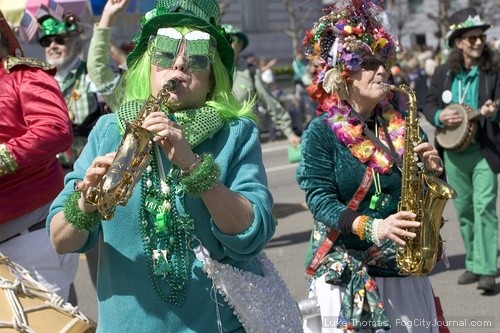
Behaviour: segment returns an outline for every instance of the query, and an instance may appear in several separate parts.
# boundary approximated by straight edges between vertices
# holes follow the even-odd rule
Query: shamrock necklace
[[[187,215],[177,213],[176,198],[184,196],[184,190],[175,177],[173,168],[171,168],[169,174],[165,174],[160,151],[157,144],[152,152],[152,160],[142,177],[141,197],[142,202],[141,213],[141,232],[143,239],[144,252],[150,276],[155,293],[160,299],[180,306],[184,303],[191,260],[188,246],[190,237],[190,232],[194,227],[194,221]]]

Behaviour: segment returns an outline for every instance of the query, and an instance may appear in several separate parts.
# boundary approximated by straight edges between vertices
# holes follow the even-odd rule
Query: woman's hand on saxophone
[[[390,239],[402,246],[403,246],[407,243],[401,238],[405,237],[414,238],[417,234],[406,230],[407,228],[420,227],[420,222],[414,221],[416,216],[413,212],[405,211],[401,211],[387,217],[379,222],[378,231],[378,240]]]
[[[390,239],[400,245],[405,245],[405,242],[402,237],[414,238],[417,234],[406,230],[406,228],[419,227],[420,223],[413,220],[417,215],[408,211],[401,211],[382,219],[374,219],[371,230],[371,235],[372,241],[376,244],[386,239]],[[359,235],[360,229],[359,231],[361,221],[361,217],[357,217],[352,224],[352,233]]]
[[[162,148],[164,153],[169,160],[178,166],[181,170],[185,170],[189,168],[197,158],[196,154],[192,150],[184,135],[184,132],[182,128],[179,124],[172,120],[163,112],[151,112],[145,119],[142,126],[147,129],[157,134],[153,139],[153,141],[159,143]]]
[[[74,189],[82,193],[82,194],[78,202],[79,207],[82,211],[87,213],[95,211],[98,208],[86,202],[86,196],[89,189],[93,187],[96,187],[102,178],[106,173],[110,165],[111,165],[116,154],[116,152],[112,152],[102,156],[97,156],[90,165],[87,169],[84,177],[82,181],[77,182]]]
[[[443,164],[442,160],[434,146],[427,142],[422,142],[415,147],[414,150],[417,153],[424,164],[426,169],[440,174],[443,172]]]

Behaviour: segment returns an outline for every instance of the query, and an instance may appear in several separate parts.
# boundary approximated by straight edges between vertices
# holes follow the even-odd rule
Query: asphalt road
[[[294,176],[297,164],[288,163],[286,152],[287,146],[285,141],[263,142],[263,153],[271,191],[275,200],[275,212],[278,218],[278,225],[275,235],[267,247],[266,252],[275,264],[296,300],[304,299],[307,294],[307,282],[304,276],[304,255],[310,235],[312,224],[312,218],[304,203],[304,194],[297,186]],[[484,295],[473,285],[460,286],[456,284],[458,277],[464,270],[464,249],[457,222],[452,202],[448,202],[444,211],[444,217],[447,221],[442,230],[441,234],[445,242],[445,248],[450,268],[446,268],[443,261],[438,262],[430,276],[435,294],[440,297],[445,317],[449,323],[451,332],[477,332],[481,333],[500,332],[500,285],[493,294]],[[78,301],[78,306],[81,311],[92,319],[97,320],[97,311],[93,284],[89,272],[88,258],[82,255],[78,272],[75,282],[75,289]],[[421,124],[432,139],[433,135],[432,128],[422,119]],[[500,280],[497,275],[497,284]],[[417,325],[422,323],[413,323]]]

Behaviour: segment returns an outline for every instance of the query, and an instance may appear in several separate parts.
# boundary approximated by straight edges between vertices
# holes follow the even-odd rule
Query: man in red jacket
[[[0,10],[0,109],[2,113],[0,120],[0,252],[29,271],[31,275],[50,290],[67,300],[70,286],[75,276],[78,263],[78,254],[58,255],[53,248],[45,229],[45,221],[51,202],[62,189],[64,172],[55,154],[66,150],[71,145],[72,133],[65,102],[53,76],[55,72],[54,67],[34,59],[24,58],[18,43],[3,15]]]

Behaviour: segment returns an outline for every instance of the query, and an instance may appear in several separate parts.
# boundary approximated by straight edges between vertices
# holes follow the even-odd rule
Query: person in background
[[[264,104],[264,108],[270,115],[272,121],[277,129],[281,131],[291,145],[296,146],[300,143],[300,137],[293,131],[291,118],[286,109],[284,109],[280,102],[276,100],[270,92],[266,85],[262,80],[260,69],[256,66],[252,66],[244,59],[240,59],[240,53],[249,45],[248,37],[238,28],[229,24],[223,24],[225,30],[232,38],[232,45],[234,52],[234,56],[235,68],[233,78],[233,92],[240,101],[252,100],[256,97]]]
[[[96,246],[100,234],[104,241],[99,249],[99,266],[97,282],[98,308],[98,332],[243,332],[242,325],[227,303],[213,288],[213,282],[203,270],[203,263],[195,256],[194,248],[201,243],[218,261],[255,274],[261,272],[256,258],[274,234],[276,226],[272,213],[273,199],[269,190],[252,103],[239,103],[231,92],[231,79],[234,63],[234,55],[227,36],[221,27],[219,5],[216,0],[157,0],[155,8],[145,14],[141,21],[141,30],[134,40],[135,48],[127,57],[127,67],[115,91],[121,104],[113,113],[102,116],[90,134],[88,142],[74,166],[74,170],[66,175],[64,188],[51,207],[48,219],[51,240],[58,253],[86,252]],[[106,222],[97,206],[87,202],[89,191],[97,186],[112,166],[114,170],[124,166],[113,164],[115,153],[123,139],[126,123],[134,121],[141,111],[147,98],[149,102],[138,125],[153,133],[153,148],[148,152],[152,160],[136,184],[125,206],[118,205]],[[170,86],[164,107],[154,104],[168,82]]]
[[[438,129],[453,128],[466,121],[463,114],[449,104],[466,104],[477,114],[475,121],[477,130],[471,144],[459,152],[446,148],[443,153],[447,180],[457,190],[458,195],[454,203],[466,252],[465,261],[465,271],[458,279],[459,285],[477,283],[477,288],[492,293],[495,289],[495,277],[497,273],[498,239],[498,222],[497,209],[498,187],[497,175],[500,171],[500,134],[498,108],[500,96],[500,72],[498,66],[494,61],[494,51],[487,45],[485,32],[491,27],[477,13],[474,8],[469,7],[458,11],[450,17],[450,29],[446,37],[450,51],[447,61],[436,68],[432,77],[423,112],[427,120]]]
[[[131,0],[108,0],[105,5],[100,19],[98,23],[94,25],[93,34],[90,42],[87,60],[89,77],[96,87],[97,91],[111,109],[112,110],[118,108],[120,102],[116,100],[115,90],[123,73],[127,67],[126,63],[121,65],[122,71],[116,71],[111,65],[110,56],[113,56],[113,45],[111,39],[111,35],[112,29],[118,17],[128,5]],[[120,52],[123,57],[125,52]]]
[[[404,110],[397,110],[388,100],[387,83],[391,66],[396,59],[399,43],[381,24],[376,15],[381,10],[372,2],[353,0],[339,5],[331,5],[306,35],[303,44],[304,52],[318,67],[311,89],[323,113],[310,122],[302,137],[302,158],[296,173],[298,185],[305,193],[306,202],[314,218],[314,224],[306,260],[307,273],[310,277],[310,297],[317,297],[321,315],[304,320],[304,332],[349,332],[353,331],[372,332],[438,332],[438,326],[409,328],[401,322],[420,320],[434,323],[437,317],[432,287],[428,276],[414,276],[400,271],[395,258],[396,246],[403,246],[418,234],[408,228],[421,228],[421,221],[415,221],[416,212],[405,210],[397,211],[402,194],[402,165],[406,150],[405,137],[407,131],[418,132],[419,128],[405,129]],[[436,149],[428,141],[422,132],[423,142],[413,147],[416,159],[415,166],[439,174],[443,171],[441,160]],[[337,326],[325,325],[332,317]]]
[[[275,82],[274,74],[272,70],[272,68],[276,63],[278,58],[268,59],[264,57],[259,60],[259,68],[261,72],[261,76],[264,83],[269,87],[271,83]]]
[[[312,82],[312,77],[314,73],[314,68],[308,59],[306,59],[301,49],[297,49],[295,52],[292,64],[293,72],[293,79],[295,86],[295,99],[298,106],[299,115],[302,117],[302,128],[304,128],[310,120],[316,116],[316,106],[314,102],[308,94],[306,89]]]
[[[73,142],[70,149],[58,155],[60,161],[65,169],[70,170],[74,162],[87,142],[87,136],[97,120],[103,113],[103,105],[99,103],[95,90],[87,74],[87,64],[79,57],[83,47],[81,36],[83,30],[79,24],[78,18],[72,12],[65,12],[61,21],[47,13],[37,18],[40,28],[38,38],[40,44],[44,49],[46,62],[58,69],[55,77],[65,100],[73,128]]]
[[[55,67],[35,59],[22,57],[21,49],[1,11],[0,12],[0,89],[1,93],[0,106],[2,113],[0,120],[0,253],[6,256],[29,271],[32,277],[40,282],[50,291],[68,301],[71,284],[76,274],[79,259],[77,254],[58,255],[53,248],[45,230],[46,220],[51,202],[63,188],[63,170],[56,156],[71,145],[72,133],[64,100],[54,77]]]

